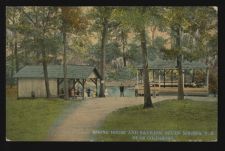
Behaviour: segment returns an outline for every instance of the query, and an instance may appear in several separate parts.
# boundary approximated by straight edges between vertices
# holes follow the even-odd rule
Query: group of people
[[[69,89],[69,96],[73,96],[72,97],[81,95],[82,93],[82,89],[79,90],[79,88],[74,88],[76,89]],[[120,97],[124,97],[124,85],[121,83],[120,87],[119,85],[120,93]],[[95,93],[91,91],[94,91],[89,88],[87,88],[86,92],[88,97],[90,97],[92,92],[93,93]],[[109,90],[105,89],[105,96],[108,96],[108,91]],[[64,90],[65,89],[61,88],[61,94],[64,95]]]
[[[72,89],[68,89],[69,95],[71,97],[78,96],[82,95],[83,91],[83,89],[79,88],[70,88]],[[92,93],[94,93],[92,89],[91,91],[91,88],[87,88],[86,91],[88,97],[90,97]],[[60,93],[62,96],[63,98],[64,93],[64,89],[62,88],[61,87],[61,92]]]

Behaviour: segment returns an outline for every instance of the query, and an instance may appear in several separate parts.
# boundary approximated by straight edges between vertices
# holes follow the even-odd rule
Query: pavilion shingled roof
[[[100,78],[100,76],[96,68],[91,66],[85,65],[67,65],[67,78],[70,79],[70,78],[73,79],[75,78],[80,79],[84,79],[88,78],[91,74],[93,72],[95,72],[98,78]],[[14,77],[15,77],[22,78],[20,77],[27,78],[42,78],[44,77],[43,66],[41,65],[29,65],[31,66],[26,66],[17,72]],[[47,69],[48,71],[48,77],[51,78],[64,78],[63,67],[62,65],[48,65]]]
[[[173,69],[177,68],[177,61],[175,60],[168,60],[156,59],[153,61],[149,61],[148,63],[149,69]],[[196,61],[188,62],[190,61],[184,61],[182,65],[183,65],[183,69],[202,69],[207,68],[207,65],[204,64],[200,62]],[[138,65],[137,68],[140,69],[144,67],[142,65]]]

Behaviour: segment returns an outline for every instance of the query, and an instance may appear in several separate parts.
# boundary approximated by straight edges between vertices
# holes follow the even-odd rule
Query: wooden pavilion
[[[72,97],[79,96],[84,98],[85,97],[85,93],[87,90],[91,90],[94,94],[94,96],[97,96],[98,90],[98,80],[100,83],[101,77],[99,73],[95,67],[84,65],[67,65],[67,69],[68,89],[70,97]],[[31,66],[26,66],[17,72],[14,77],[17,78],[17,98],[30,98],[35,96],[36,97],[46,97],[46,92],[44,76],[43,70],[43,66],[41,65],[33,65]],[[47,70],[48,70],[49,86],[51,97],[62,97],[64,94],[63,89],[64,83],[63,85],[64,79],[63,66],[61,65],[48,65]],[[79,94],[77,93],[79,90]]]
[[[177,62],[172,60],[166,60],[156,59],[155,61],[149,62],[149,77],[151,89],[151,93],[153,94],[153,93],[157,95],[164,94],[177,94],[178,88],[178,75]],[[184,95],[208,95],[209,75],[208,67],[204,64],[199,62],[194,61],[192,62],[184,61],[183,64],[183,81]],[[143,95],[144,93],[143,80],[143,67],[141,66],[137,66],[137,76],[135,92],[136,96],[139,95]]]

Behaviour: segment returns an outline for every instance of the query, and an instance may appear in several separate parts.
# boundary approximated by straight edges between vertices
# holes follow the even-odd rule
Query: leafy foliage
[[[157,7],[153,6],[149,7],[114,7],[110,6],[98,7],[40,7],[20,6],[18,7],[7,7],[6,12],[6,35],[7,41],[6,45],[7,51],[7,79],[10,80],[10,76],[16,72],[16,58],[20,68],[28,64],[40,64],[43,59],[41,56],[42,49],[46,54],[45,60],[50,64],[61,64],[61,59],[63,46],[62,45],[63,41],[62,30],[65,29],[67,33],[67,51],[68,63],[89,64],[100,67],[101,50],[101,38],[103,30],[102,27],[106,17],[108,22],[108,33],[107,42],[105,47],[107,72],[113,68],[111,61],[120,57],[125,58],[128,65],[132,67],[138,64],[142,64],[140,32],[141,29],[146,28],[147,60],[153,60],[157,58],[171,59],[175,59],[178,53],[182,53],[185,60],[201,60],[211,66],[215,65],[216,56],[218,55],[217,20],[217,12],[211,7]],[[181,26],[181,41],[180,48],[175,47],[176,38],[178,36],[176,31]],[[169,37],[159,36],[158,31],[166,32]],[[15,37],[17,37],[17,54],[15,51]],[[171,48],[164,45],[171,44]]]
[[[181,29],[181,49],[177,50],[176,47],[174,50],[174,42],[171,44],[173,45],[171,51],[169,52],[165,50],[165,55],[171,56],[171,53],[176,54],[177,54],[178,51],[182,53],[186,59],[191,60],[195,60],[201,58],[206,57],[207,52],[208,50],[207,46],[210,42],[210,41],[216,37],[217,33],[216,34],[217,26],[217,20],[216,18],[217,14],[215,10],[211,7],[169,7],[164,9],[164,15],[165,24],[166,22],[168,28],[171,28],[170,33],[170,34],[172,38],[177,38],[178,35],[177,35],[175,31],[179,28]],[[210,23],[209,21],[209,17],[211,21]]]

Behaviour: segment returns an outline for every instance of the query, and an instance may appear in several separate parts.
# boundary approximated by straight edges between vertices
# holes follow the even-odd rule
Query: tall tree
[[[165,14],[164,16],[171,30],[171,37],[173,37],[175,41],[175,45],[173,47],[174,53],[176,57],[177,61],[178,77],[178,100],[182,100],[184,99],[183,78],[182,70],[183,56],[181,48],[182,48],[181,38],[183,30],[184,30],[184,26],[187,26],[187,18],[186,9],[181,7],[172,7],[168,8],[165,8]]]
[[[68,87],[67,70],[67,52],[68,48],[67,47],[68,43],[67,38],[67,33],[72,31],[74,34],[78,34],[79,32],[84,31],[87,27],[87,20],[83,14],[83,13],[80,7],[61,7],[62,16],[61,14],[62,25],[61,29],[63,36],[63,61],[64,79],[64,89],[65,95],[64,99],[66,99],[67,100],[69,96],[68,95]]]
[[[63,20],[62,28],[63,40],[63,65],[64,81],[64,92],[65,94],[64,98],[66,101],[69,97],[68,92],[68,86],[67,71],[67,61],[66,57],[67,59],[66,54],[67,54],[66,51],[67,48],[66,47],[67,43],[66,24],[64,17],[62,20]],[[62,11],[63,13],[65,12],[63,11]]]
[[[123,57],[124,67],[128,66],[126,64],[127,59],[126,55],[125,50],[127,43],[127,34],[125,30],[122,30],[121,33],[121,37],[122,47],[122,51]]]
[[[52,29],[54,32],[55,28],[55,21],[57,20],[57,16],[56,9],[53,7],[21,7],[19,8],[21,12],[26,19],[27,20],[23,20],[29,23],[27,23],[27,28],[31,29],[29,31],[34,38],[33,41],[36,45],[37,58],[38,58],[40,53],[41,55],[41,56],[40,60],[43,66],[44,76],[45,81],[46,95],[48,99],[51,95],[49,87],[48,72],[47,68],[48,62],[48,58],[49,52],[48,48],[49,48],[48,43],[51,38],[52,40]]]
[[[105,83],[104,85],[105,77],[105,47],[107,40],[108,21],[108,17],[107,16],[103,18],[103,25],[102,23],[103,27],[102,35],[101,46],[101,55],[102,53],[101,58],[100,71],[102,78],[102,80],[100,84],[100,91],[99,95],[100,97],[104,97],[105,96],[104,91],[105,93]]]
[[[96,7],[94,11],[94,13],[93,17],[95,17],[95,24],[100,24],[100,27],[97,28],[101,28],[101,45],[100,49],[101,53],[100,65],[100,69],[101,79],[102,77],[100,84],[100,88],[99,97],[105,97],[105,57],[105,50],[107,42],[108,31],[111,23],[110,22],[111,15],[113,8],[111,7]]]
[[[112,36],[113,38],[115,35],[115,38],[117,42],[118,43],[120,44],[122,51],[123,62],[123,66],[126,67],[127,65],[128,54],[127,51],[128,38],[128,34],[129,30],[120,25],[122,23],[118,23],[118,25],[117,23],[115,27],[114,25],[114,28]]]
[[[154,6],[156,7],[151,7],[148,12],[149,16],[151,16],[149,25],[151,33],[151,43],[150,43],[152,48],[155,48],[155,44],[156,32],[157,30],[162,31],[163,31],[167,28],[164,27],[166,26],[164,22],[164,19],[162,17],[163,13],[162,15],[163,10],[162,12],[162,7],[158,7]]]
[[[170,33],[172,38],[172,42],[174,40],[174,44],[172,43],[172,49],[168,50],[165,49],[166,54],[172,58],[175,56],[177,60],[177,66],[179,75],[178,84],[178,100],[183,100],[184,98],[183,83],[182,72],[183,68],[182,67],[182,63],[184,58],[188,60],[198,59],[202,58],[202,54],[205,54],[206,44],[206,37],[208,37],[210,28],[215,27],[215,17],[215,10],[213,13],[213,9],[209,7],[168,7],[163,9],[164,13],[165,21],[166,22],[168,27],[170,27]],[[213,24],[207,22],[208,18],[211,18],[214,25],[211,25]]]
[[[113,15],[115,19],[119,20],[125,27],[131,29],[135,32],[136,32],[140,39],[141,45],[142,55],[143,65],[144,85],[144,108],[149,108],[153,107],[152,101],[151,99],[150,86],[148,70],[148,55],[147,51],[146,30],[146,26],[148,26],[151,20],[150,21],[150,17],[151,19],[149,11],[152,8],[147,8],[143,6],[144,7],[133,7],[127,8],[129,7],[121,8],[115,10]]]
[[[143,64],[144,80],[144,108],[153,107],[152,101],[151,98],[149,82],[148,64],[148,60],[147,57],[148,59],[147,55],[148,56],[147,52],[147,48],[146,43],[147,45],[146,39],[146,35],[145,26],[142,26],[142,29],[138,32],[140,32],[141,40],[141,44],[143,59]],[[146,8],[144,7],[139,11],[141,11],[141,15],[143,15],[144,16],[146,12]]]
[[[17,29],[20,23],[20,12],[15,8],[7,7],[6,12],[6,19],[7,35],[8,45],[9,51],[11,48],[11,75],[11,82],[10,87],[12,87],[14,79],[13,81],[14,68],[15,68],[15,72],[18,72],[19,68],[18,48],[18,33]]]

